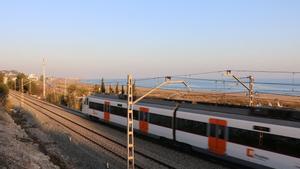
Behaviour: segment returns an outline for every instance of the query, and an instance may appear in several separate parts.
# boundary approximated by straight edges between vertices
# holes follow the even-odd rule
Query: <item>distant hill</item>
[[[21,73],[15,70],[0,70],[1,73],[3,73],[8,76],[17,76],[17,74]]]

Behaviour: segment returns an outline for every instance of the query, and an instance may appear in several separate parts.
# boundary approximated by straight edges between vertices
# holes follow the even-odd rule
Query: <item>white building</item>
[[[3,81],[4,84],[7,84],[8,80],[8,77],[6,76],[4,76]]]
[[[38,81],[39,77],[37,75],[33,74],[29,74],[28,76],[28,80],[29,79],[33,81]]]

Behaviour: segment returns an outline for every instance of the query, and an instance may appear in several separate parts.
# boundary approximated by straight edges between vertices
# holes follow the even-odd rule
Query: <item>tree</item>
[[[79,96],[84,96],[88,95],[89,91],[88,89],[84,88],[78,88],[76,94]]]
[[[9,90],[8,86],[2,83],[0,85],[0,103],[3,105],[7,104],[6,103],[9,92]]]
[[[46,100],[51,103],[55,104],[59,104],[59,100],[60,102],[58,95],[56,93],[52,92],[53,93],[48,93],[46,97]]]
[[[114,93],[113,89],[112,88],[111,83],[109,86],[109,92],[110,94]]]
[[[31,84],[31,94],[34,95],[42,95],[43,90],[41,85],[39,85],[35,82],[32,81]]]
[[[119,94],[119,83],[117,83],[115,87],[115,93],[118,94]]]
[[[100,86],[97,84],[95,84],[93,90],[94,93],[99,93]]]
[[[101,93],[105,93],[105,88],[104,79],[102,77],[101,82]]]
[[[77,90],[78,89],[76,85],[74,84],[72,84],[68,86],[67,90],[69,94],[75,94],[75,93]]]
[[[16,89],[17,91],[21,91],[21,85],[20,87],[21,83],[21,79],[23,79],[23,85],[24,83],[27,78],[25,74],[24,73],[20,73],[17,75],[16,84]]]
[[[68,107],[73,108],[77,107],[76,106],[76,99],[75,95],[69,94],[68,96],[67,94],[66,100]]]
[[[42,83],[43,81],[43,75],[40,75],[39,79]]]
[[[124,95],[125,94],[124,85],[122,85],[121,91],[121,95]]]
[[[0,83],[4,83],[4,79],[5,75],[4,73],[0,72]]]
[[[59,98],[59,101],[61,105],[68,106],[67,99],[68,98],[63,95],[62,94]]]
[[[15,81],[14,81],[10,78],[9,77],[7,84],[10,90],[11,89],[16,90],[15,85]]]

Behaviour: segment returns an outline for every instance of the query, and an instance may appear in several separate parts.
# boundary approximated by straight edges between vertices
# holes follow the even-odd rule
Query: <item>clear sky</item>
[[[214,70],[233,69],[250,69],[299,71],[300,67],[300,0],[211,0],[207,1],[195,0],[106,0],[84,1],[68,0],[28,0],[10,1],[1,1],[0,10],[0,69],[14,69],[31,73],[40,73],[42,57],[46,57],[48,74],[55,76],[62,76],[86,78],[95,78],[102,77],[113,78],[126,77],[126,73],[133,73],[136,77],[191,73]]]

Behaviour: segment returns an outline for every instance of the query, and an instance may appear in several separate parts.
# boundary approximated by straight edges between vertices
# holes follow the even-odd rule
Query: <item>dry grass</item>
[[[226,93],[216,92],[194,91],[190,92],[184,91],[172,90],[168,90],[158,89],[148,96],[154,98],[158,98],[178,100],[182,100],[194,102],[211,103],[221,104],[234,105],[240,105],[244,106],[249,105],[249,98],[246,93]],[[267,106],[284,107],[291,108],[300,109],[300,96],[289,96],[270,94],[255,94],[254,100],[254,104],[260,106]],[[72,84],[76,84],[79,88],[84,88],[92,92],[94,85],[82,83],[78,81],[68,82],[68,85]],[[151,89],[149,88],[143,88],[139,87],[135,89],[137,97],[141,96]],[[56,84],[59,89],[59,91],[63,92],[64,86],[64,81],[61,80],[56,82]],[[108,86],[106,86],[106,91],[108,91]],[[115,85],[111,87],[115,90]],[[119,91],[121,88],[119,85]]]

